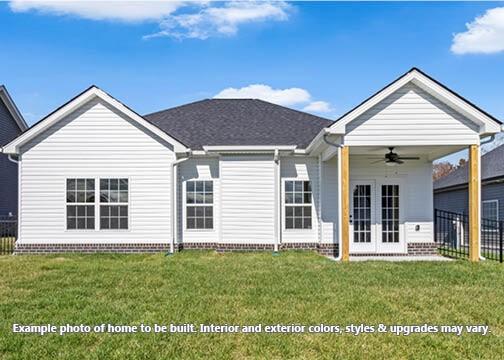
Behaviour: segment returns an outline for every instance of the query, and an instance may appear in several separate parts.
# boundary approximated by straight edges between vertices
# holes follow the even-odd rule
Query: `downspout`
[[[329,145],[337,148],[337,156],[338,186],[337,190],[338,194],[338,240],[339,250],[337,258],[334,260],[340,261],[342,257],[341,241],[342,235],[342,225],[343,227],[341,209],[342,211],[341,200],[342,193],[341,190],[342,183],[341,174],[341,149],[343,145],[331,142],[327,139],[328,133],[323,135],[323,141]]]
[[[12,154],[8,154],[7,159],[8,157],[8,160],[15,164],[17,164],[18,170],[18,175],[17,173],[18,178],[17,191],[18,191],[17,198],[18,207],[17,212],[17,235],[16,242],[20,240],[21,234],[21,182],[22,176],[21,171],[22,171],[20,159],[21,155],[18,155],[18,159],[17,160],[13,158],[12,159]],[[3,152],[3,148],[1,149],[2,151],[0,152]]]
[[[322,231],[323,233],[322,224],[322,189],[323,185],[322,178],[323,177],[322,166],[323,162],[322,161],[322,156],[323,155],[319,154],[318,159],[318,192],[318,210],[317,208],[318,216],[318,238],[319,248],[322,241]]]
[[[479,152],[478,171],[479,175],[478,190],[479,193],[478,198],[480,203],[479,206],[479,210],[478,219],[479,223],[478,227],[480,230],[480,236],[478,244],[479,244],[478,249],[479,259],[482,260],[486,260],[486,258],[485,257],[481,255],[481,246],[482,242],[481,235],[481,215],[482,217],[481,208],[482,199],[481,196],[481,163],[481,146],[488,143],[492,142],[495,138],[495,134],[492,134],[489,138],[483,141],[480,141]]]
[[[281,242],[281,230],[282,232],[281,223],[281,202],[280,198],[281,190],[280,162],[279,150],[277,147],[274,152],[274,157],[275,169],[274,173],[275,179],[275,207],[277,219],[276,220],[276,232],[274,248],[274,253],[278,253],[279,249],[279,245]]]
[[[187,157],[177,160],[172,163],[172,179],[171,183],[172,187],[171,191],[172,195],[171,208],[171,232],[170,249],[168,254],[165,255],[173,254],[175,249],[175,245],[178,229],[177,208],[178,210],[177,204],[177,200],[178,176],[177,172],[178,168],[178,164],[182,163],[190,159],[191,155],[190,151],[187,156]]]

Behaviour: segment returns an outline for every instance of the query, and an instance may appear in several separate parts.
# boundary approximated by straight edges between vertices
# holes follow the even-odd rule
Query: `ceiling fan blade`
[[[373,157],[368,157],[366,158],[370,160],[383,159],[381,160],[385,159],[382,157],[377,156]]]
[[[405,160],[418,160],[421,158],[419,157],[407,157],[399,156],[398,159]]]
[[[385,159],[381,158],[381,159],[377,161],[371,162],[371,164],[375,164],[386,161]]]
[[[394,161],[398,164],[402,164],[405,162],[399,159],[397,159]]]

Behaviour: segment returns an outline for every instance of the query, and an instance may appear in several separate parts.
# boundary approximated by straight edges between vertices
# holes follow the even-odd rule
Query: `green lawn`
[[[275,257],[268,253],[242,254],[222,254],[186,251],[170,257],[161,255],[100,255],[0,256],[0,358],[90,358],[94,359],[125,358],[307,358],[402,358],[434,359],[443,358],[504,358],[504,265],[494,262],[475,264],[463,261],[432,263],[388,263],[382,262],[336,263],[313,253],[285,252]],[[492,332],[488,336],[465,334],[461,336],[442,334],[399,336],[388,334],[369,334],[357,336],[346,334],[108,334],[41,335],[11,334],[12,323],[31,324],[97,324],[108,323],[124,325],[184,323],[245,324],[361,324],[489,324]]]

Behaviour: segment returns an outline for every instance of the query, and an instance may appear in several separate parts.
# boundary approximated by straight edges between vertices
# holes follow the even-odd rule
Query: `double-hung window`
[[[129,189],[128,178],[110,178],[108,179],[100,179],[100,229],[119,229],[124,230],[128,229],[128,203],[129,199],[128,195]]]
[[[312,190],[310,181],[286,180],[285,183],[285,229],[312,229]]]
[[[499,220],[499,216],[498,211],[499,201],[497,200],[486,200],[482,202],[482,218],[488,220],[497,221]]]
[[[77,178],[66,179],[66,227],[68,230],[93,229],[95,228],[95,179]]]
[[[198,180],[196,181],[192,180],[190,181],[186,181],[186,229],[213,229],[213,222],[214,218],[213,213],[213,181],[209,180],[203,181]]]

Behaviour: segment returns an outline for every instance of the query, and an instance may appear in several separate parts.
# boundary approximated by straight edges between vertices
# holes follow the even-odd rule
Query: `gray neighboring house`
[[[481,156],[481,180],[482,178],[481,190],[482,208],[481,206],[482,218],[494,220],[504,220],[504,144]],[[468,191],[467,187],[468,179],[468,170],[467,166],[463,166],[446,176],[434,182],[434,205],[435,209],[445,210],[454,212],[468,214]]]
[[[18,191],[18,169],[16,163],[10,160],[6,154],[0,153],[0,216],[13,215],[17,215],[18,203],[17,197]],[[27,129],[27,125],[4,85],[0,85],[0,146],[5,145]]]

